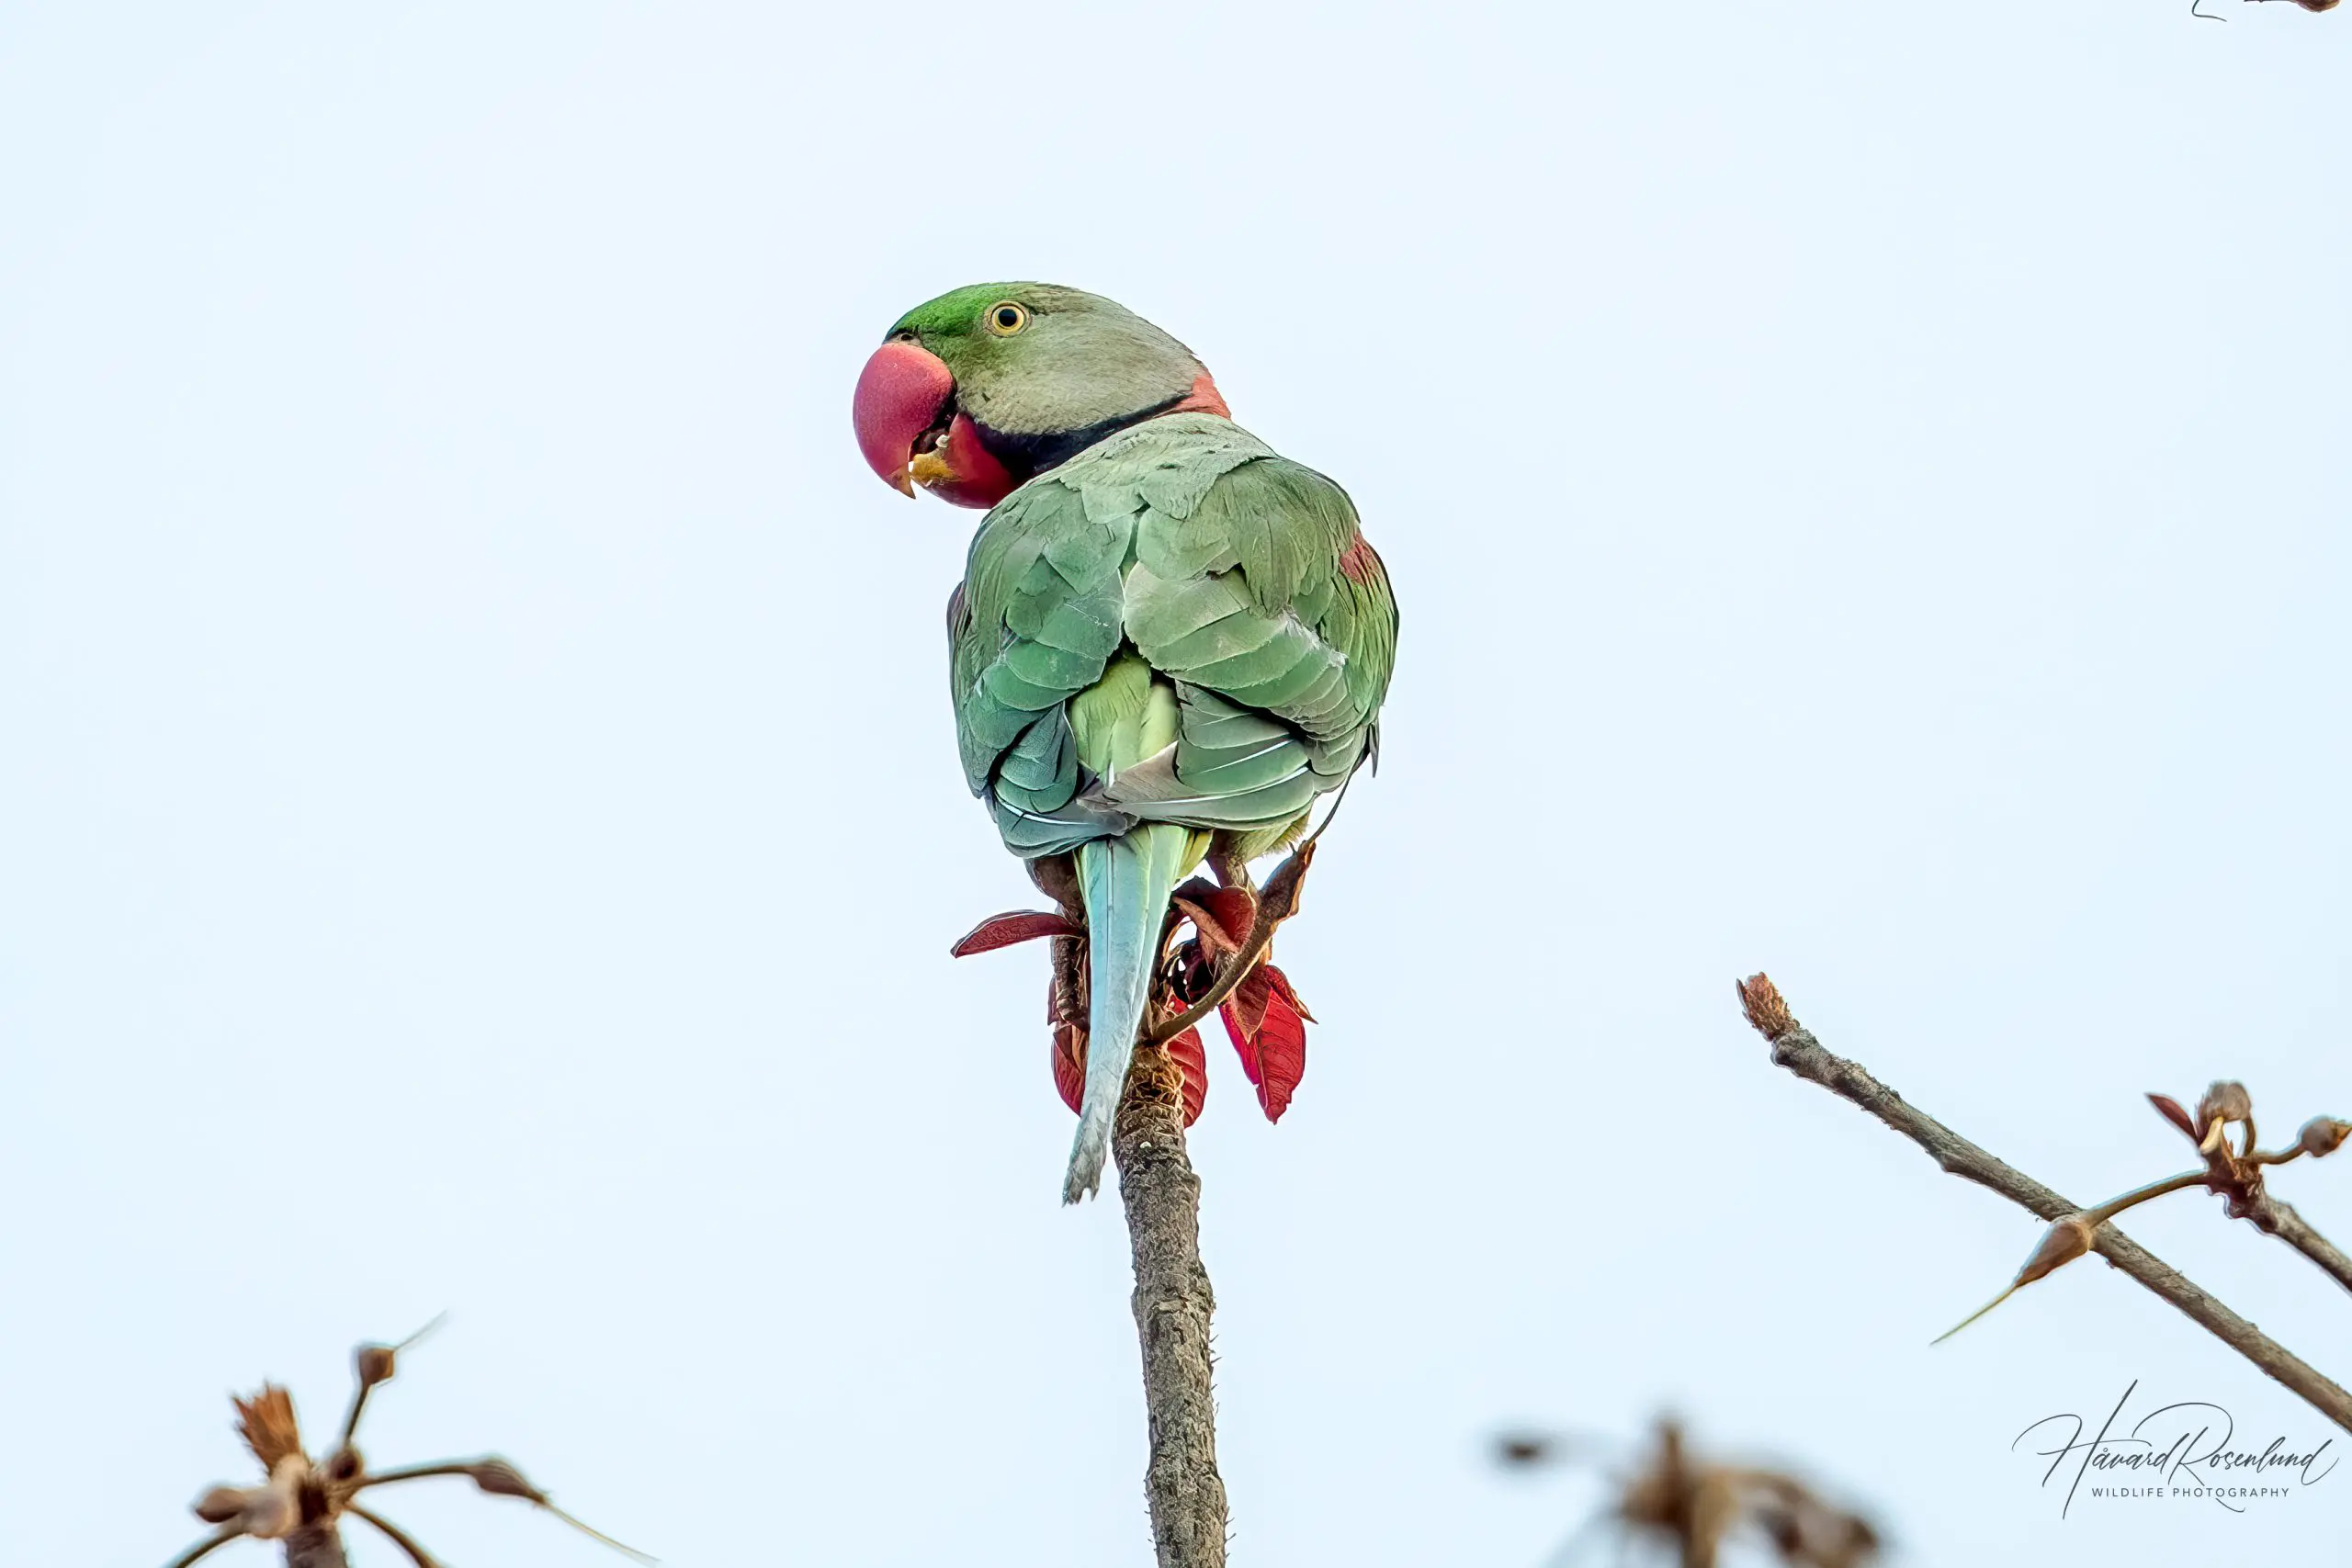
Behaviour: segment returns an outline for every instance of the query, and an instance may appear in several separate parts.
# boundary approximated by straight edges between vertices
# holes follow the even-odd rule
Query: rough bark
[[[1987,1188],[2051,1223],[2085,1212],[2055,1191],[2017,1170],[1911,1105],[1857,1063],[1831,1054],[1792,1017],[1770,982],[1758,975],[1740,987],[1749,1022],[1770,1042],[1773,1063],[1842,1097],[1918,1145],[1943,1170]],[[2114,1266],[2197,1323],[2339,1426],[2352,1431],[2352,1395],[2109,1224],[2101,1224],[2093,1236],[2092,1248]]]
[[[1130,1234],[1135,1278],[1133,1306],[1140,1344],[1149,1436],[1146,1486],[1159,1568],[1222,1568],[1226,1561],[1227,1496],[1216,1464],[1211,1334],[1214,1297],[1198,1247],[1199,1181],[1186,1153],[1180,1072],[1159,1048],[1138,1049],[1114,1131],[1114,1149]]]

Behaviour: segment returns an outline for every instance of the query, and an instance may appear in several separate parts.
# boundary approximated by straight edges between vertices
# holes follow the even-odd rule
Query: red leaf
[[[986,919],[951,947],[951,956],[963,957],[1040,938],[1080,935],[1080,929],[1064,916],[1057,912],[1020,910],[999,914]]]
[[[1220,886],[1201,901],[1212,911],[1233,937],[1237,948],[1249,937],[1255,923],[1257,901],[1250,890],[1238,886]]]
[[[1166,1043],[1162,1049],[1182,1069],[1182,1092],[1184,1107],[1184,1122],[1188,1128],[1197,1120],[1204,1107],[1206,1089],[1205,1051],[1197,1028],[1184,1031]]]
[[[1230,995],[1225,1006],[1229,1031],[1238,1026],[1239,1033],[1254,1037],[1262,1025],[1267,1006],[1272,995],[1272,983],[1266,967],[1261,965],[1245,977]]]
[[[1229,1040],[1235,1047],[1247,1078],[1253,1087],[1260,1083],[1261,1072],[1254,1033],[1243,1028],[1236,1010],[1234,1000],[1230,998],[1219,1007],[1219,1016]]]
[[[2146,1097],[2155,1109],[2193,1142],[2199,1141],[2199,1135],[2190,1116],[2179,1103],[2169,1096],[2150,1092]]]
[[[1080,1111],[1085,1074],[1086,1037],[1082,1030],[1073,1024],[1057,1023],[1052,1030],[1052,1068],[1057,1090],[1074,1115]]]
[[[1316,1021],[1312,1013],[1303,1002],[1283,971],[1270,964],[1262,965],[1262,971],[1272,987],[1300,1018],[1308,1021]]]
[[[1255,916],[1255,900],[1245,888],[1221,887],[1196,877],[1178,888],[1171,897],[1171,907],[1194,926],[1204,950],[1212,956],[1238,951],[1249,937]]]
[[[1269,1121],[1279,1122],[1305,1072],[1306,1028],[1302,1016],[1277,992],[1271,997],[1262,1025],[1254,1041],[1261,1075],[1257,1085],[1260,1102]]]
[[[1304,1010],[1295,1006],[1289,985],[1277,970],[1261,968],[1220,1007],[1220,1015],[1249,1079],[1256,1089],[1261,1107],[1270,1121],[1279,1121],[1304,1073],[1306,1035]],[[1247,1015],[1236,1006],[1253,987],[1261,988],[1256,1028],[1245,1028]]]
[[[1048,984],[1046,1014],[1051,1040],[1051,1065],[1057,1091],[1075,1115],[1080,1109],[1087,1050],[1087,1037],[1083,1018],[1069,1018],[1062,1013],[1058,979]]]

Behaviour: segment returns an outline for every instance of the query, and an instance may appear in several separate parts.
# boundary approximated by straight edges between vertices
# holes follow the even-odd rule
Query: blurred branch
[[[357,1494],[372,1486],[434,1476],[465,1476],[486,1495],[518,1497],[643,1563],[654,1561],[565,1514],[511,1463],[494,1457],[370,1472],[353,1440],[373,1388],[395,1376],[398,1354],[438,1324],[437,1320],[399,1345],[363,1344],[355,1353],[356,1390],[337,1443],[315,1461],[305,1450],[291,1399],[284,1388],[266,1383],[254,1397],[235,1399],[239,1434],[266,1476],[255,1486],[215,1485],[192,1506],[197,1517],[217,1529],[175,1559],[169,1568],[187,1568],[219,1548],[243,1539],[281,1543],[286,1568],[348,1568],[340,1527],[345,1516],[356,1517],[385,1534],[420,1568],[436,1568],[427,1551],[396,1525],[356,1503]]]
[[[2047,1187],[2012,1168],[1914,1107],[1858,1064],[1831,1054],[1794,1019],[1770,978],[1758,974],[1738,987],[1747,1021],[1770,1043],[1773,1063],[1846,1099],[1920,1146],[1944,1171],[1979,1184],[2058,1226],[2083,1219],[2084,1211]],[[2202,1326],[2339,1426],[2352,1431],[2352,1395],[2267,1336],[2195,1283],[2102,1220],[2088,1233],[2089,1248]],[[2308,1239],[2334,1252],[2314,1232]],[[2309,1232],[2297,1216],[2292,1224]]]
[[[1614,1525],[1620,1533],[1620,1562],[1627,1544],[1645,1541],[1670,1551],[1681,1568],[1716,1568],[1728,1543],[1748,1538],[1767,1546],[1783,1568],[1862,1568],[1877,1560],[1883,1544],[1879,1529],[1865,1515],[1833,1503],[1803,1480],[1782,1469],[1725,1462],[1692,1452],[1679,1423],[1668,1416],[1657,1423],[1655,1447],[1645,1463],[1617,1482],[1613,1502],[1578,1529],[1550,1560],[1555,1568],[1569,1568],[1599,1528]],[[1502,1438],[1497,1455],[1508,1466],[1523,1467],[1575,1459],[1594,1447],[1589,1438],[1566,1440],[1539,1434],[1517,1434]]]
[[[1215,1297],[1198,1249],[1199,1180],[1189,1161],[1185,1142],[1182,1069],[1161,1049],[1148,1045],[1137,1049],[1114,1130],[1113,1145],[1131,1239],[1135,1281],[1132,1304],[1140,1343],[1149,1434],[1146,1485],[1159,1568],[1222,1568],[1226,1561],[1227,1496],[1216,1462],[1210,1333]]]

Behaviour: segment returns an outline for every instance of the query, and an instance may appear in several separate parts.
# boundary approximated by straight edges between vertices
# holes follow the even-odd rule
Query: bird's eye
[[[1001,336],[1013,335],[1023,330],[1029,322],[1030,315],[1026,309],[1017,302],[1004,301],[991,306],[986,313],[985,321],[989,332]]]

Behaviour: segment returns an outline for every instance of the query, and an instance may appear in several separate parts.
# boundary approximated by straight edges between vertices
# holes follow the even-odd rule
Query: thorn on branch
[[[1772,1041],[1775,1064],[1837,1094],[1912,1141],[1943,1169],[1995,1191],[2052,1224],[2008,1288],[1959,1326],[1964,1327],[2010,1294],[2091,1250],[2196,1322],[2345,1429],[2352,1431],[2352,1394],[2107,1223],[2132,1207],[2171,1192],[2201,1186],[2224,1196],[2230,1212],[2294,1247],[2346,1290],[2352,1292],[2352,1259],[2263,1187],[2264,1168],[2306,1156],[2324,1157],[2352,1139],[2352,1122],[2323,1115],[2304,1123],[2292,1147],[2273,1153],[2257,1147],[2252,1096],[2235,1080],[2216,1080],[2191,1112],[2167,1095],[2148,1094],[2150,1104],[2198,1149],[2204,1168],[2153,1181],[2089,1210],[2083,1210],[1912,1106],[1855,1062],[1836,1056],[1796,1023],[1775,987],[1760,974],[1738,986],[1744,1015],[1751,1025]],[[2233,1145],[2227,1132],[2233,1124],[2245,1129]]]

